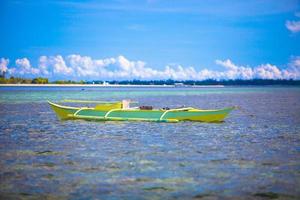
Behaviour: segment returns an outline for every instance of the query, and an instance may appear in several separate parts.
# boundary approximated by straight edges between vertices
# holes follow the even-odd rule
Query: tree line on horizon
[[[281,79],[257,79],[245,80],[241,79],[229,80],[217,80],[213,79],[201,80],[186,80],[180,81],[171,79],[163,80],[121,80],[103,81],[99,80],[91,81],[85,81],[63,80],[49,81],[48,78],[39,77],[31,79],[27,78],[13,77],[8,78],[0,77],[0,84],[101,84],[106,83],[114,85],[114,84],[131,85],[174,85],[178,84],[190,86],[195,85],[300,85],[300,80],[296,80],[290,79],[291,80]]]
[[[39,77],[31,79],[27,78],[13,77],[7,78],[0,77],[0,84],[83,84],[87,83],[84,81],[80,81],[64,80],[58,80],[50,82],[48,79],[48,78]]]

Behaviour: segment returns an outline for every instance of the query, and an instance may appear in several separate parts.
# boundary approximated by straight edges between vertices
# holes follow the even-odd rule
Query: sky
[[[112,0],[89,1],[85,0],[43,0],[39,1],[31,0],[0,0],[0,72],[6,72],[6,76],[14,76],[28,78],[41,76],[54,80],[62,79],[79,80],[122,80],[141,79],[145,80],[166,79],[186,80],[223,79],[251,79],[255,78],[274,79],[300,79],[300,0],[251,0],[247,1],[233,0]]]

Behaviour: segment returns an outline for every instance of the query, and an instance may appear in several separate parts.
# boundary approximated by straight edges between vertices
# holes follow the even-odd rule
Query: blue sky
[[[153,0],[69,1],[61,1],[57,0],[39,1],[1,0],[0,5],[0,22],[1,26],[0,39],[1,44],[0,53],[2,71],[6,70],[13,75],[29,77],[38,75],[47,76],[52,79],[66,78],[75,79],[162,79],[166,78],[185,79],[226,78],[299,78],[300,58],[300,0],[256,0],[250,1],[230,0],[226,1],[218,0],[209,0],[205,1],[197,0]],[[107,64],[103,61],[111,59]],[[267,77],[266,73],[273,73]],[[275,71],[280,70],[280,75]],[[124,75],[114,75],[119,73]]]

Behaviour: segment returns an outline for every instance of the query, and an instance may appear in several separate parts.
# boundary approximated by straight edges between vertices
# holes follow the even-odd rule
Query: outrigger
[[[205,122],[222,122],[226,117],[235,107],[230,107],[222,109],[216,110],[203,110],[191,107],[187,107],[171,109],[166,108],[162,109],[154,109],[150,106],[130,107],[132,101],[128,100],[119,101],[115,102],[95,101],[73,100],[64,100],[65,102],[84,103],[94,103],[98,104],[94,107],[74,107],[61,105],[48,101],[48,102],[59,118],[63,120],[72,119],[98,120],[103,121],[142,121],[165,122],[194,121]]]

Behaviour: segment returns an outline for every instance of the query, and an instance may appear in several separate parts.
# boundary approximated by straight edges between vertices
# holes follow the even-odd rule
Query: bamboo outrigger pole
[[[76,100],[68,99],[64,99],[63,102],[79,103],[97,103],[101,104],[101,103],[105,104],[114,103],[122,103],[122,101],[97,101],[81,100]],[[129,103],[139,103],[136,101],[129,101]]]
[[[95,101],[81,100],[77,100],[67,99],[62,100],[65,102],[80,103],[120,103],[120,101]]]

